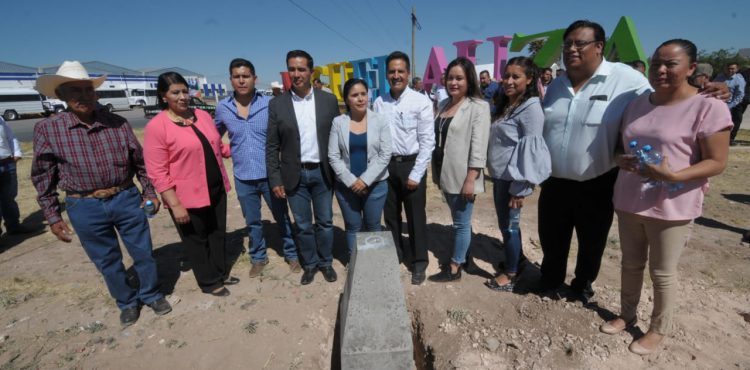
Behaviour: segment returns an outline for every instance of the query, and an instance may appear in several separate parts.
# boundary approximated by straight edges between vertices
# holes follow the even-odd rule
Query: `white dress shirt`
[[[4,159],[10,157],[22,157],[22,154],[19,142],[14,135],[11,129],[0,116],[0,159]]]
[[[373,105],[373,110],[386,116],[391,128],[392,156],[404,156],[418,154],[413,167],[409,175],[409,180],[419,183],[425,173],[435,145],[433,104],[426,96],[406,87],[398,99],[394,99],[390,94],[378,97]]]
[[[300,134],[300,151],[302,163],[320,163],[320,158],[317,134],[315,103],[313,90],[311,87],[307,96],[303,97],[298,96],[292,89],[292,100],[296,118]]]
[[[574,92],[570,80],[567,76],[553,80],[547,89],[543,104],[545,119],[543,135],[552,156],[552,177],[581,181],[589,180],[604,174],[615,167],[614,151],[619,132],[620,122],[625,108],[636,97],[651,90],[648,80],[639,72],[622,63],[613,63],[603,60],[592,77],[578,92]]]

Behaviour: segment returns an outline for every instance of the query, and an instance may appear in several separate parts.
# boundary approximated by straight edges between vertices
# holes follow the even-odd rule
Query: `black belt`
[[[310,162],[312,163],[301,163],[301,167],[304,169],[313,170],[311,169],[316,169],[321,165],[318,163],[314,163]]]
[[[406,162],[415,161],[418,155],[418,153],[415,154],[402,156],[394,155],[391,157],[391,161],[402,162]]]
[[[14,163],[15,161],[14,157],[11,156],[6,158],[0,159],[0,165],[6,165],[4,164]]]

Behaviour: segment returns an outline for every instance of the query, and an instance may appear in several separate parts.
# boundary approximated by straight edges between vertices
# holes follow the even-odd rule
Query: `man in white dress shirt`
[[[22,154],[19,142],[14,135],[11,129],[0,116],[0,222],[4,221],[5,229],[8,234],[19,234],[28,233],[36,231],[23,226],[20,222],[20,214],[18,206],[15,200],[18,188],[16,168],[16,162],[22,158]],[[0,235],[4,234],[1,228],[0,230]]]
[[[408,56],[403,52],[395,51],[386,58],[387,78],[390,84],[390,91],[385,95],[377,98],[373,106],[373,110],[389,117],[393,144],[392,157],[388,168],[389,174],[388,183],[389,191],[384,210],[385,224],[392,232],[399,257],[412,271],[412,284],[419,285],[424,282],[428,259],[426,233],[426,170],[431,158],[435,143],[433,117],[433,105],[428,97],[415,91],[408,87],[410,64]],[[403,231],[401,215],[402,208],[405,210],[409,237],[408,243],[404,243],[401,237]]]
[[[269,101],[268,112],[269,116],[266,140],[266,163],[268,180],[274,196],[279,199],[287,199],[297,227],[295,231],[304,270],[301,280],[302,286],[313,282],[317,270],[321,271],[325,280],[329,282],[335,282],[338,276],[332,266],[333,228],[332,218],[333,172],[330,166],[327,153],[329,136],[333,119],[340,114],[336,97],[329,93],[311,87],[311,78],[313,67],[313,57],[303,50],[292,50],[287,55],[287,68],[291,81],[291,89]]]
[[[578,249],[575,276],[571,283],[572,298],[587,302],[593,295],[592,283],[596,279],[614,212],[612,201],[613,187],[618,173],[614,160],[614,150],[618,136],[620,120],[625,108],[631,100],[650,89],[649,83],[643,75],[625,64],[608,62],[602,56],[605,40],[604,31],[599,24],[588,21],[576,21],[569,26],[564,34],[563,58],[566,69],[565,76],[553,80],[547,89],[543,104],[545,113],[544,136],[552,157],[552,175],[542,186],[539,203],[539,234],[544,256],[542,264],[542,290],[557,293],[564,282],[573,229],[578,237]]]

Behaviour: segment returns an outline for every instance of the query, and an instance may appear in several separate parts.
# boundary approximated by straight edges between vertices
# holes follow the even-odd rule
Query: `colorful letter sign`
[[[316,67],[312,77],[328,76],[330,86],[339,101],[343,101],[342,92],[344,82],[352,76],[366,80],[374,97],[386,95],[389,91],[386,75],[385,55]],[[534,63],[540,67],[548,67],[558,60],[562,50],[564,28],[528,35],[516,33],[512,36],[499,36],[489,37],[485,40],[492,42],[494,60],[493,77],[499,79],[507,62],[509,42],[511,52],[521,52],[531,41],[544,40],[544,44],[534,57]],[[631,62],[636,60],[647,61],[631,18],[622,16],[615,29],[605,45],[604,55],[607,60]],[[426,89],[430,90],[434,84],[442,85],[441,77],[448,64],[443,48],[439,46],[433,46],[430,50],[422,80]],[[476,62],[476,48],[485,42],[479,39],[453,42],[458,57],[465,57]],[[291,86],[287,72],[281,72],[285,90]]]

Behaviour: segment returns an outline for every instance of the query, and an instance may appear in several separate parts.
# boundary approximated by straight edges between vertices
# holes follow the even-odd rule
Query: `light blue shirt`
[[[743,100],[745,91],[746,82],[741,74],[735,73],[732,77],[728,78],[723,74],[718,75],[714,81],[721,82],[725,82],[728,88],[731,93],[731,98],[729,102],[727,102],[729,108],[731,109],[738,105]]]
[[[581,181],[589,180],[602,175],[615,167],[614,154],[621,118],[626,107],[635,97],[652,90],[647,79],[639,72],[625,64],[602,61],[593,76],[575,93],[568,76],[554,79],[548,87],[543,104],[545,117],[543,135],[549,149],[552,161],[552,177]]]
[[[223,99],[219,103],[215,112],[215,123],[220,134],[229,133],[230,144],[233,163],[234,176],[241,180],[252,180],[265,179],[267,175],[266,171],[265,154],[266,136],[268,124],[268,104],[270,100],[270,96],[265,96],[256,90],[255,95],[251,102],[247,119],[242,118],[238,113],[233,95]]]
[[[22,157],[20,145],[17,139],[14,135],[11,129],[4,120],[4,119],[0,117],[0,159],[11,157]]]

